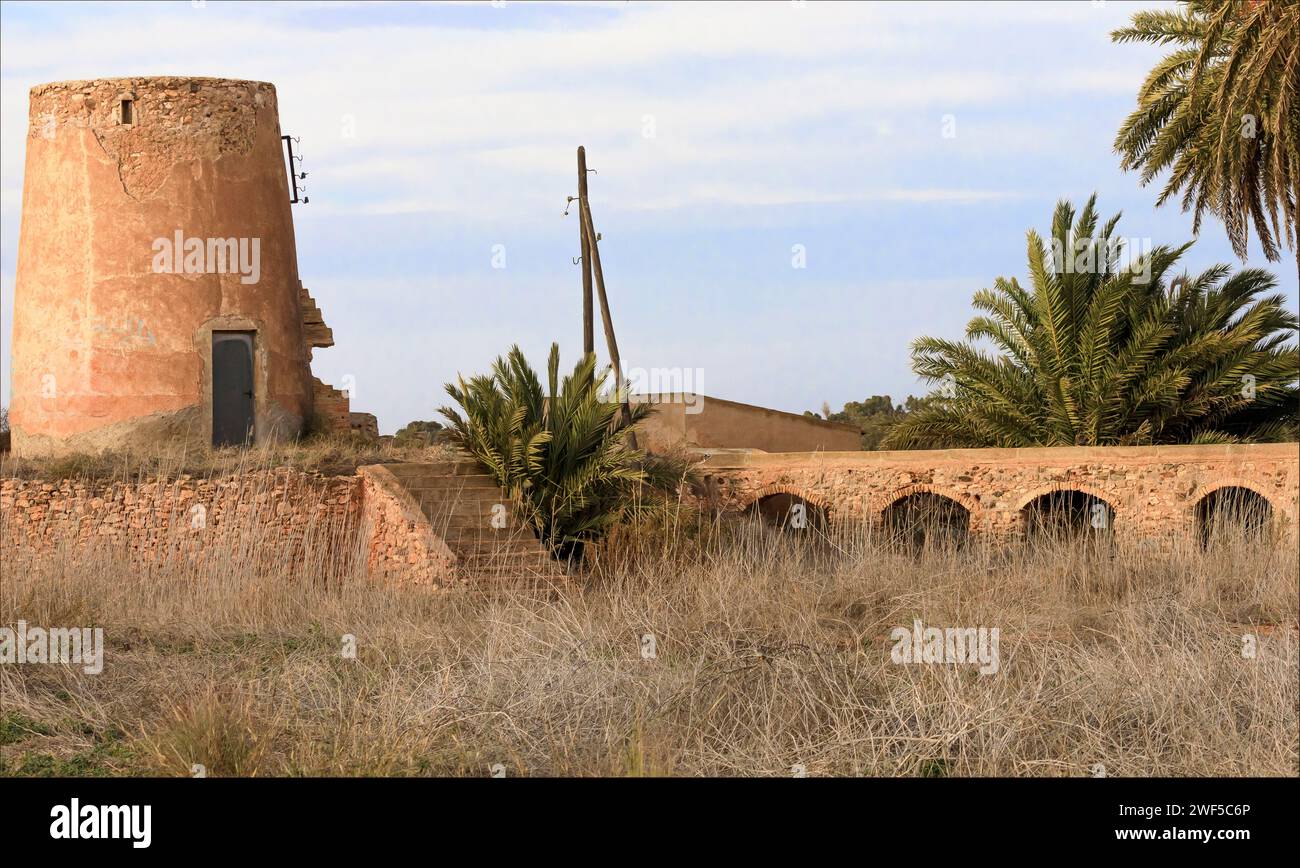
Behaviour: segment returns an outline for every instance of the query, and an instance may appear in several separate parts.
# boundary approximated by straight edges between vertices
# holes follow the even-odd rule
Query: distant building
[[[749,449],[772,452],[857,451],[861,449],[861,433],[854,426],[701,395],[700,394],[631,395],[632,403],[651,402],[657,411],[637,426],[638,446],[658,451],[677,444],[706,449]]]

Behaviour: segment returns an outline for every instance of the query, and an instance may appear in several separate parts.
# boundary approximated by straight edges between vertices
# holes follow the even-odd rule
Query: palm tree
[[[1126,266],[1114,233],[1118,214],[1099,228],[1094,195],[1080,214],[1065,200],[1056,205],[1050,244],[1033,231],[1028,232],[1029,289],[1005,277],[975,294],[972,304],[983,313],[969,321],[964,342],[923,336],[912,344],[915,373],[941,386],[929,402],[893,426],[885,444],[893,448],[1089,445],[1253,441],[1291,436],[1299,401],[1300,351],[1291,340],[1299,325],[1268,272],[1248,268],[1230,276],[1229,266],[1217,265],[1197,275],[1168,278],[1187,247],[1157,247]],[[989,341],[999,352],[990,356],[976,342]]]
[[[1169,175],[1157,202],[1162,204],[1181,192],[1183,210],[1194,212],[1194,231],[1198,231],[1205,210],[1221,217],[1236,254],[1245,261],[1249,231],[1252,224],[1267,260],[1276,261],[1283,241],[1295,252],[1300,273],[1300,251],[1296,231],[1296,209],[1300,193],[1300,3],[1294,0],[1191,0],[1180,9],[1136,12],[1130,26],[1112,32],[1114,41],[1179,46],[1152,69],[1138,92],[1138,107],[1126,120],[1114,140],[1125,170],[1140,170],[1143,186],[1168,169]]]
[[[605,392],[608,369],[596,372],[594,355],[588,354],[559,382],[559,348],[553,343],[548,362],[548,392],[544,394],[537,375],[517,346],[494,362],[491,375],[479,375],[444,387],[461,409],[438,409],[452,423],[446,432],[452,441],[475,457],[512,496],[543,541],[560,557],[579,556],[584,542],[596,538],[614,522],[654,504],[657,498],[676,491],[688,475],[685,463],[674,456],[651,455],[630,447],[625,432],[652,412],[647,404],[632,405],[629,416],[622,415],[620,402]]]

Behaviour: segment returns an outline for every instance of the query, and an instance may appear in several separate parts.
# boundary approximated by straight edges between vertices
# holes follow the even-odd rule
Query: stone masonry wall
[[[744,510],[763,497],[780,493],[796,495],[825,511],[831,520],[878,522],[884,508],[911,493],[926,491],[950,498],[969,510],[972,533],[999,539],[1013,538],[1021,529],[1022,508],[1041,495],[1059,489],[1082,491],[1100,498],[1112,506],[1116,537],[1134,539],[1186,536],[1194,531],[1197,504],[1213,490],[1231,485],[1251,489],[1269,501],[1279,530],[1294,539],[1300,510],[1300,443],[1250,445],[948,450],[893,452],[771,454],[720,453],[709,456],[699,471],[703,481],[698,494],[701,500],[726,513]]]
[[[458,560],[431,526],[418,505],[384,467],[363,467],[356,476],[323,476],[284,468],[219,478],[181,478],[138,482],[3,479],[0,483],[0,557],[5,569],[23,560],[16,555],[85,551],[106,546],[138,562],[192,559],[205,552],[260,559],[270,567],[309,555],[323,572],[357,570],[380,583],[437,587],[449,585]]]
[[[360,520],[367,546],[367,566],[370,573],[390,581],[438,587],[450,583],[458,560],[446,543],[435,531],[419,505],[387,468],[376,465],[359,468],[358,472],[362,487],[362,508]]]
[[[953,499],[969,511],[971,532],[994,539],[1013,539],[1020,530],[1023,507],[1042,494],[1058,490],[1078,490],[1100,498],[1112,506],[1116,537],[1134,539],[1187,537],[1194,532],[1197,503],[1213,491],[1230,486],[1249,488],[1270,502],[1278,530],[1295,540],[1300,512],[1300,446],[1294,444],[1235,446],[770,454],[720,453],[707,457],[700,468],[699,501],[723,512],[738,512],[771,494],[794,494],[825,510],[831,520],[878,522],[882,511],[901,498],[922,490]],[[5,479],[0,482],[0,559],[7,570],[15,551],[37,552],[90,543],[117,545],[145,561],[188,556],[222,538],[223,531],[236,534],[251,556],[281,560],[311,552],[327,564],[348,564],[359,551],[367,574],[383,582],[445,588],[458,573],[458,560],[406,487],[388,468],[372,465],[349,477],[326,477],[283,468],[223,478],[108,483]]]
[[[185,476],[172,480],[135,482],[102,482],[64,479],[54,481],[7,479],[0,482],[0,550],[45,551],[90,543],[120,546],[134,558],[149,560],[191,554],[232,534],[250,534],[263,552],[280,557],[302,552],[303,546],[326,544],[347,549],[354,545],[360,489],[357,477],[325,477],[282,468],[221,478],[196,478]]]

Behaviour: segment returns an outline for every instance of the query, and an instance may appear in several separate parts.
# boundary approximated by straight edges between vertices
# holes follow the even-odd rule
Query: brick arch
[[[1195,530],[1197,523],[1197,509],[1202,501],[1211,494],[1223,488],[1243,488],[1263,498],[1272,510],[1274,523],[1284,527],[1293,522],[1290,504],[1280,502],[1275,495],[1267,493],[1259,481],[1242,476],[1219,476],[1212,482],[1203,484],[1189,495],[1183,511],[1183,519],[1185,527]]]
[[[967,537],[979,533],[987,519],[983,505],[973,496],[929,483],[914,483],[895,489],[884,495],[878,497],[869,515],[870,521],[876,527],[885,530],[886,513],[892,506],[909,497],[918,494],[929,494],[949,501],[958,505],[967,512],[964,533]]]
[[[790,484],[774,483],[761,488],[746,500],[740,511],[745,512],[751,509],[766,497],[774,495],[788,495],[799,498],[816,507],[822,511],[828,521],[834,510],[832,503],[824,496]]]
[[[1287,505],[1278,503],[1273,496],[1264,491],[1262,486],[1258,481],[1239,476],[1220,476],[1213,481],[1200,486],[1191,493],[1188,498],[1187,507],[1193,511],[1205,497],[1220,489],[1234,487],[1248,489],[1266,500],[1275,513],[1284,513]]]
[[[976,518],[983,508],[979,502],[969,495],[927,483],[916,483],[901,487],[877,498],[871,509],[872,518],[880,521],[885,510],[900,500],[917,493],[928,493],[951,500],[966,509],[971,518],[972,527],[976,522]]]
[[[1011,513],[1017,534],[1026,534],[1030,525],[1024,510],[1037,499],[1056,492],[1077,492],[1094,497],[1103,502],[1110,508],[1110,530],[1118,533],[1130,518],[1117,502],[1115,497],[1101,488],[1089,482],[1057,481],[1048,485],[1037,487],[1028,494],[1020,497]]]
[[[1113,494],[1106,492],[1099,487],[1087,482],[1080,483],[1068,482],[1055,482],[1051,484],[1036,488],[1030,493],[1019,498],[1012,511],[1017,515],[1031,503],[1041,497],[1059,491],[1077,491],[1097,498],[1109,505],[1117,521],[1121,515],[1122,511]]]

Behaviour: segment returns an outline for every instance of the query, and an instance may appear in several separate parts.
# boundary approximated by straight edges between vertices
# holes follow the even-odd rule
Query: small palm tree
[[[588,354],[559,382],[559,348],[553,343],[548,362],[548,391],[544,393],[537,375],[517,346],[494,362],[491,375],[481,375],[444,387],[461,410],[444,407],[439,410],[451,423],[447,435],[480,462],[511,495],[543,541],[562,559],[580,555],[583,543],[599,536],[612,524],[634,512],[648,508],[676,490],[688,476],[685,462],[674,456],[653,455],[631,448],[624,434],[652,411],[647,404],[632,405],[629,419],[622,416],[620,402],[604,390],[609,370],[595,371],[595,355]]]
[[[1249,231],[1252,224],[1267,259],[1276,261],[1283,241],[1295,252],[1300,272],[1300,248],[1296,234],[1296,209],[1300,191],[1300,4],[1295,0],[1191,0],[1177,10],[1151,10],[1135,13],[1131,26],[1112,32],[1115,41],[1179,46],[1151,70],[1138,93],[1138,107],[1125,121],[1114,142],[1125,170],[1140,170],[1143,186],[1168,169],[1169,175],[1157,203],[1162,204],[1181,192],[1183,209],[1193,211],[1196,232],[1207,209],[1222,218],[1236,255],[1245,260]]]
[[[1229,267],[1219,264],[1198,275],[1165,280],[1188,247],[1158,247],[1126,266],[1114,236],[1118,214],[1099,228],[1094,196],[1078,216],[1068,201],[1057,203],[1050,244],[1033,231],[1028,232],[1029,289],[1003,277],[974,296],[973,305],[984,313],[969,321],[965,342],[923,336],[912,344],[915,373],[941,386],[927,403],[891,428],[886,445],[894,448],[1090,445],[1250,441],[1292,436],[1297,408],[1300,352],[1292,341],[1298,318],[1287,310],[1270,273],[1250,268],[1229,276]],[[982,351],[976,341],[989,341],[998,351],[994,356]]]

